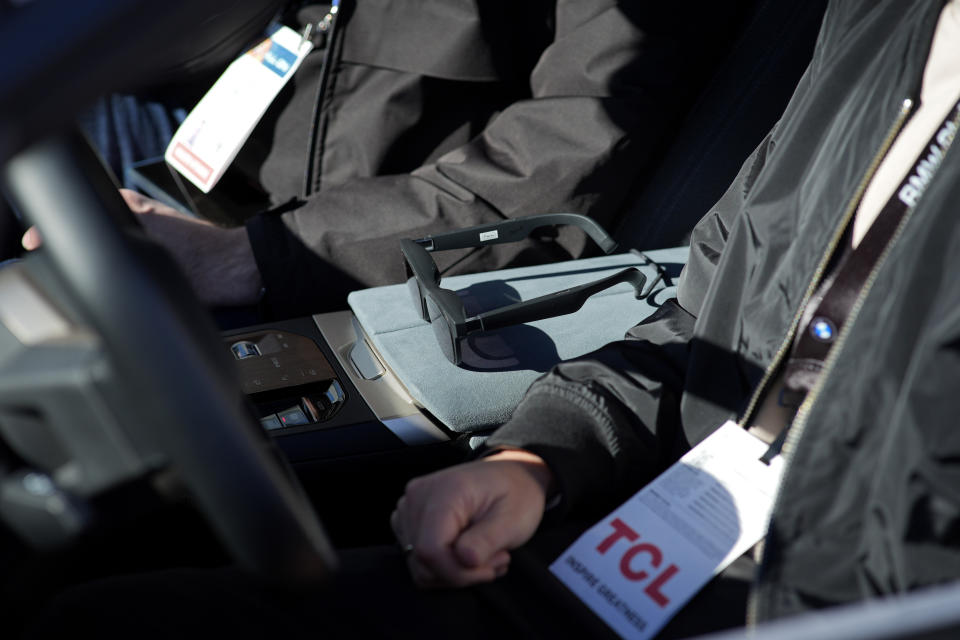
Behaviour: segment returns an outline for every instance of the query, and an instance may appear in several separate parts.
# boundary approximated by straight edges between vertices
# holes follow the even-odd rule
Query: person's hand
[[[245,228],[223,228],[206,221],[189,217],[157,201],[130,190],[120,189],[121,194],[132,211],[137,214],[150,236],[169,251],[187,275],[201,301],[212,306],[233,306],[251,304],[257,301],[263,284]]]
[[[188,277],[199,299],[209,306],[237,306],[257,302],[262,285],[261,277],[244,227],[223,228],[206,221],[187,216],[164,204],[133,191],[121,188],[120,193],[131,210],[136,213],[150,236],[169,251]],[[36,228],[30,227],[21,240],[24,249],[33,250],[40,246],[42,240]]]
[[[509,551],[525,543],[534,533],[542,518],[547,497],[553,482],[553,475],[542,459],[531,453],[519,450],[507,450],[482,459],[411,480],[391,517],[391,526],[407,557],[407,563],[415,583],[424,587],[463,586],[490,581],[506,573],[510,560]]]

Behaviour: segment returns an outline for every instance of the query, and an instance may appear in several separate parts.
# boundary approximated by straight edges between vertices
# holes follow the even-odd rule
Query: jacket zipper
[[[341,8],[341,0],[333,0],[329,12],[316,24],[314,37],[322,37],[325,41],[326,45],[321,65],[316,97],[308,146],[308,153],[303,186],[303,197],[307,197],[319,190],[319,176],[315,181],[314,174],[320,161],[320,147],[322,136],[321,129],[321,112],[324,98],[328,88],[331,71],[334,63],[338,18]]]
[[[911,113],[915,102],[908,98],[903,101],[898,115],[868,167],[845,211],[803,297],[785,338],[752,397],[744,414],[738,423],[741,428],[746,427],[784,358],[794,339],[805,308],[820,282],[829,263],[858,207],[867,186],[873,178],[879,165]],[[912,208],[905,215],[890,241],[872,269],[853,306],[849,316],[828,355],[818,380],[799,407],[793,420],[781,453],[784,463],[782,478],[786,478],[791,455],[804,431],[811,406],[816,400],[856,319],[864,300],[891,248],[900,237],[904,225],[912,213]],[[746,620],[746,627],[755,627],[759,611],[758,584],[750,590]],[[783,484],[780,483],[771,513],[775,513],[779,507]],[[764,548],[760,563],[761,567],[766,559],[766,552]]]
[[[751,398],[746,409],[738,423],[744,429],[755,412],[760,399],[764,396],[772,379],[782,363],[783,359],[793,340],[806,306],[816,289],[831,258],[859,204],[864,191],[875,173],[877,168],[913,110],[915,100],[909,96],[903,100],[898,116],[894,121],[859,185],[844,214],[840,225],[835,231],[825,254],[822,258],[805,293],[800,306],[781,345]],[[922,83],[922,74],[909,93],[919,97]],[[924,59],[928,57],[932,44],[934,27],[932,26],[928,49],[923,54]],[[946,6],[947,0],[939,0],[940,12]]]
[[[740,427],[745,428],[757,409],[760,399],[764,397],[770,384],[792,344],[807,304],[814,293],[858,206],[865,190],[880,164],[913,108],[913,100],[908,98],[903,101],[899,113],[859,184],[842,217],[841,222],[835,230],[806,290],[786,335],[748,404],[747,408],[738,422]]]

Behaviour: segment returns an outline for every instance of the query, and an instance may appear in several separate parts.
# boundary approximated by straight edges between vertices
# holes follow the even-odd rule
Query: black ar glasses
[[[529,216],[493,224],[483,225],[414,240],[401,239],[401,248],[407,272],[407,285],[423,320],[431,323],[443,354],[454,364],[460,364],[462,358],[461,341],[472,334],[575,312],[580,309],[590,296],[622,282],[633,284],[637,298],[643,298],[642,289],[647,278],[635,267],[630,267],[605,278],[492,310],[468,318],[462,302],[455,292],[440,287],[441,274],[429,252],[476,247],[519,241],[538,228],[556,225],[573,225],[583,230],[608,254],[617,249],[617,243],[593,220],[583,215],[566,213]]]

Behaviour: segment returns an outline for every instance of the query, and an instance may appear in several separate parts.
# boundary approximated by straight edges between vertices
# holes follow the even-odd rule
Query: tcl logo
[[[654,569],[659,569],[663,562],[663,554],[659,547],[649,542],[643,542],[627,547],[619,562],[619,568],[622,574],[626,579],[637,582],[645,581],[650,575],[646,570],[638,569],[637,565],[646,566],[636,558],[642,555],[648,559],[647,564]],[[612,533],[599,544],[596,549],[602,555],[606,554],[609,550],[621,540],[628,542],[634,542],[641,538],[639,534],[617,517],[610,522],[613,529]],[[669,599],[660,591],[663,587],[679,570],[675,564],[669,564],[664,570],[654,577],[644,589],[644,593],[658,605],[663,608],[669,603]]]

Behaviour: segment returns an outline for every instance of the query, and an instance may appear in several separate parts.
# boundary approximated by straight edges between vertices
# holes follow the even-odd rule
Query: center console
[[[451,435],[419,407],[372,348],[351,312],[343,311],[261,325],[223,334],[223,341],[235,360],[241,384],[263,424],[292,463],[370,454],[451,441]]]
[[[307,489],[332,541],[345,545],[381,544],[392,539],[388,518],[408,479],[463,460],[467,449],[463,438],[458,438],[421,409],[373,349],[350,310],[275,322],[223,333],[224,346],[234,358],[240,382],[263,426],[294,468],[302,485]]]
[[[225,346],[233,356],[243,387],[265,428],[294,464],[395,451],[408,458],[415,453],[451,442],[454,449],[478,447],[485,435],[507,421],[533,380],[562,360],[581,356],[621,338],[638,321],[675,294],[675,280],[686,257],[686,247],[645,253],[627,252],[546,265],[511,268],[493,272],[453,276],[443,282],[457,293],[470,315],[501,308],[519,300],[531,300],[636,269],[650,282],[646,295],[639,295],[632,284],[622,283],[589,297],[578,311],[470,335],[462,340],[463,361],[456,365],[442,354],[432,324],[424,322],[403,283],[354,291],[348,298],[350,309],[249,328],[223,335]]]

